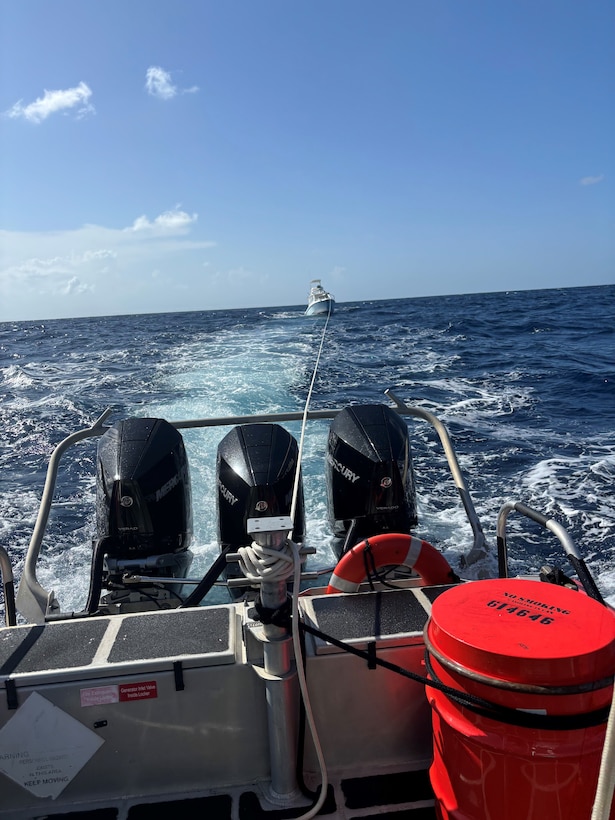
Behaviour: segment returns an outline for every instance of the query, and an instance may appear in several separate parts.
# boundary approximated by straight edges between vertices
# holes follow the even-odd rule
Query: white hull
[[[332,299],[325,298],[312,303],[307,308],[305,312],[305,316],[324,315],[334,312],[334,300]]]
[[[335,304],[335,300],[332,294],[328,293],[322,286],[320,280],[312,280],[309,294],[307,307],[305,313],[306,316],[324,315],[329,315],[333,313]]]

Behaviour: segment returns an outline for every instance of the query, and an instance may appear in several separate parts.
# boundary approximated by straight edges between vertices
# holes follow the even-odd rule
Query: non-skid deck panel
[[[227,607],[214,607],[192,610],[179,610],[124,618],[107,659],[109,663],[116,663],[183,656],[225,653],[230,651],[230,625],[231,609]]]
[[[364,640],[409,633],[421,633],[427,620],[427,612],[411,590],[398,590],[345,596],[331,596],[315,597],[311,601],[319,630],[340,640],[353,641]]]
[[[91,663],[108,626],[108,619],[92,619],[13,628],[2,630],[0,634],[0,675],[9,675],[44,670],[52,670],[85,666]]]
[[[0,630],[0,676],[39,672],[50,672],[91,666],[108,631],[112,632],[121,617],[118,631],[103,658],[97,657],[97,663],[118,664],[129,662],[191,656],[213,656],[215,662],[232,662],[231,632],[231,607],[225,606],[208,608],[150,613],[139,615],[117,616],[58,622]]]

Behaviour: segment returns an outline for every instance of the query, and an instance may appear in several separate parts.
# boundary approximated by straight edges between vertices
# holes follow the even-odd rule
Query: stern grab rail
[[[433,426],[439,437],[454,481],[458,489],[460,497],[474,536],[473,547],[465,557],[465,561],[468,566],[487,556],[488,549],[482,527],[473,503],[465,480],[447,430],[443,423],[433,414],[421,408],[407,405],[394,394],[392,390],[388,389],[384,393],[396,404],[397,411],[404,415],[408,415],[425,420]]]
[[[0,545],[0,576],[3,588],[5,607],[5,623],[7,627],[16,626],[16,611],[13,572],[8,552]]]
[[[57,610],[59,606],[53,590],[48,593],[38,582],[36,575],[36,566],[52,503],[54,490],[61,457],[68,448],[79,441],[101,435],[105,432],[104,422],[113,410],[108,407],[90,427],[71,434],[58,444],[51,455],[47,471],[45,483],[37,518],[26,555],[23,573],[17,596],[17,609],[29,621],[35,623],[43,623],[47,611]]]
[[[508,578],[508,563],[506,533],[506,525],[509,513],[515,511],[537,523],[544,528],[552,532],[559,540],[587,595],[600,603],[606,604],[584,561],[571,538],[562,525],[532,508],[520,502],[509,501],[502,506],[499,512],[497,526],[497,539],[498,573],[500,578]]]
[[[50,458],[38,515],[28,548],[21,580],[17,593],[16,608],[29,623],[44,623],[47,616],[59,612],[60,608],[54,591],[49,592],[43,588],[37,580],[36,567],[50,512],[60,461],[66,450],[79,441],[102,436],[109,427],[104,424],[113,411],[108,407],[90,427],[71,434],[57,445]],[[396,406],[392,408],[400,415],[422,419],[427,422],[436,430],[443,448],[452,477],[459,491],[460,497],[474,536],[472,549],[465,557],[465,564],[471,564],[487,555],[489,549],[469,492],[446,428],[438,418],[426,410],[406,404],[394,394],[392,390],[386,389],[385,393]],[[295,411],[173,421],[169,422],[177,429],[190,429],[216,427],[230,427],[248,423],[271,422],[300,422],[304,425],[309,420],[331,420],[344,408],[338,407],[330,409]]]

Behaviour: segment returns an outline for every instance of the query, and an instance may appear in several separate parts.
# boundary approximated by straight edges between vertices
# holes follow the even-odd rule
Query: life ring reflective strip
[[[366,577],[365,561],[364,554],[367,549],[371,550],[375,568],[395,565],[408,567],[418,573],[426,585],[438,585],[456,583],[459,579],[441,553],[429,543],[411,535],[398,533],[387,533],[368,538],[356,545],[342,556],[330,578],[326,593],[355,593]]]

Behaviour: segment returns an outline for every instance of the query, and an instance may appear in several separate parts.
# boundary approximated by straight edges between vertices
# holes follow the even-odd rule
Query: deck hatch
[[[108,623],[107,619],[103,619],[18,627],[0,631],[0,675],[2,676],[46,670],[54,670],[86,666],[90,664],[106,631]]]
[[[360,593],[352,596],[322,596],[305,599],[306,614],[316,628],[340,640],[355,644],[359,644],[374,640],[381,642],[413,643],[418,640],[422,640],[422,634],[428,615],[424,607],[412,590],[396,590],[392,591]],[[329,645],[325,645],[321,639],[315,639],[319,651],[340,651]]]
[[[183,610],[148,614],[137,617],[128,617],[124,618],[108,657],[108,663],[119,663],[177,657],[212,655],[228,653],[231,649],[230,640],[230,610],[227,606],[194,610]]]

